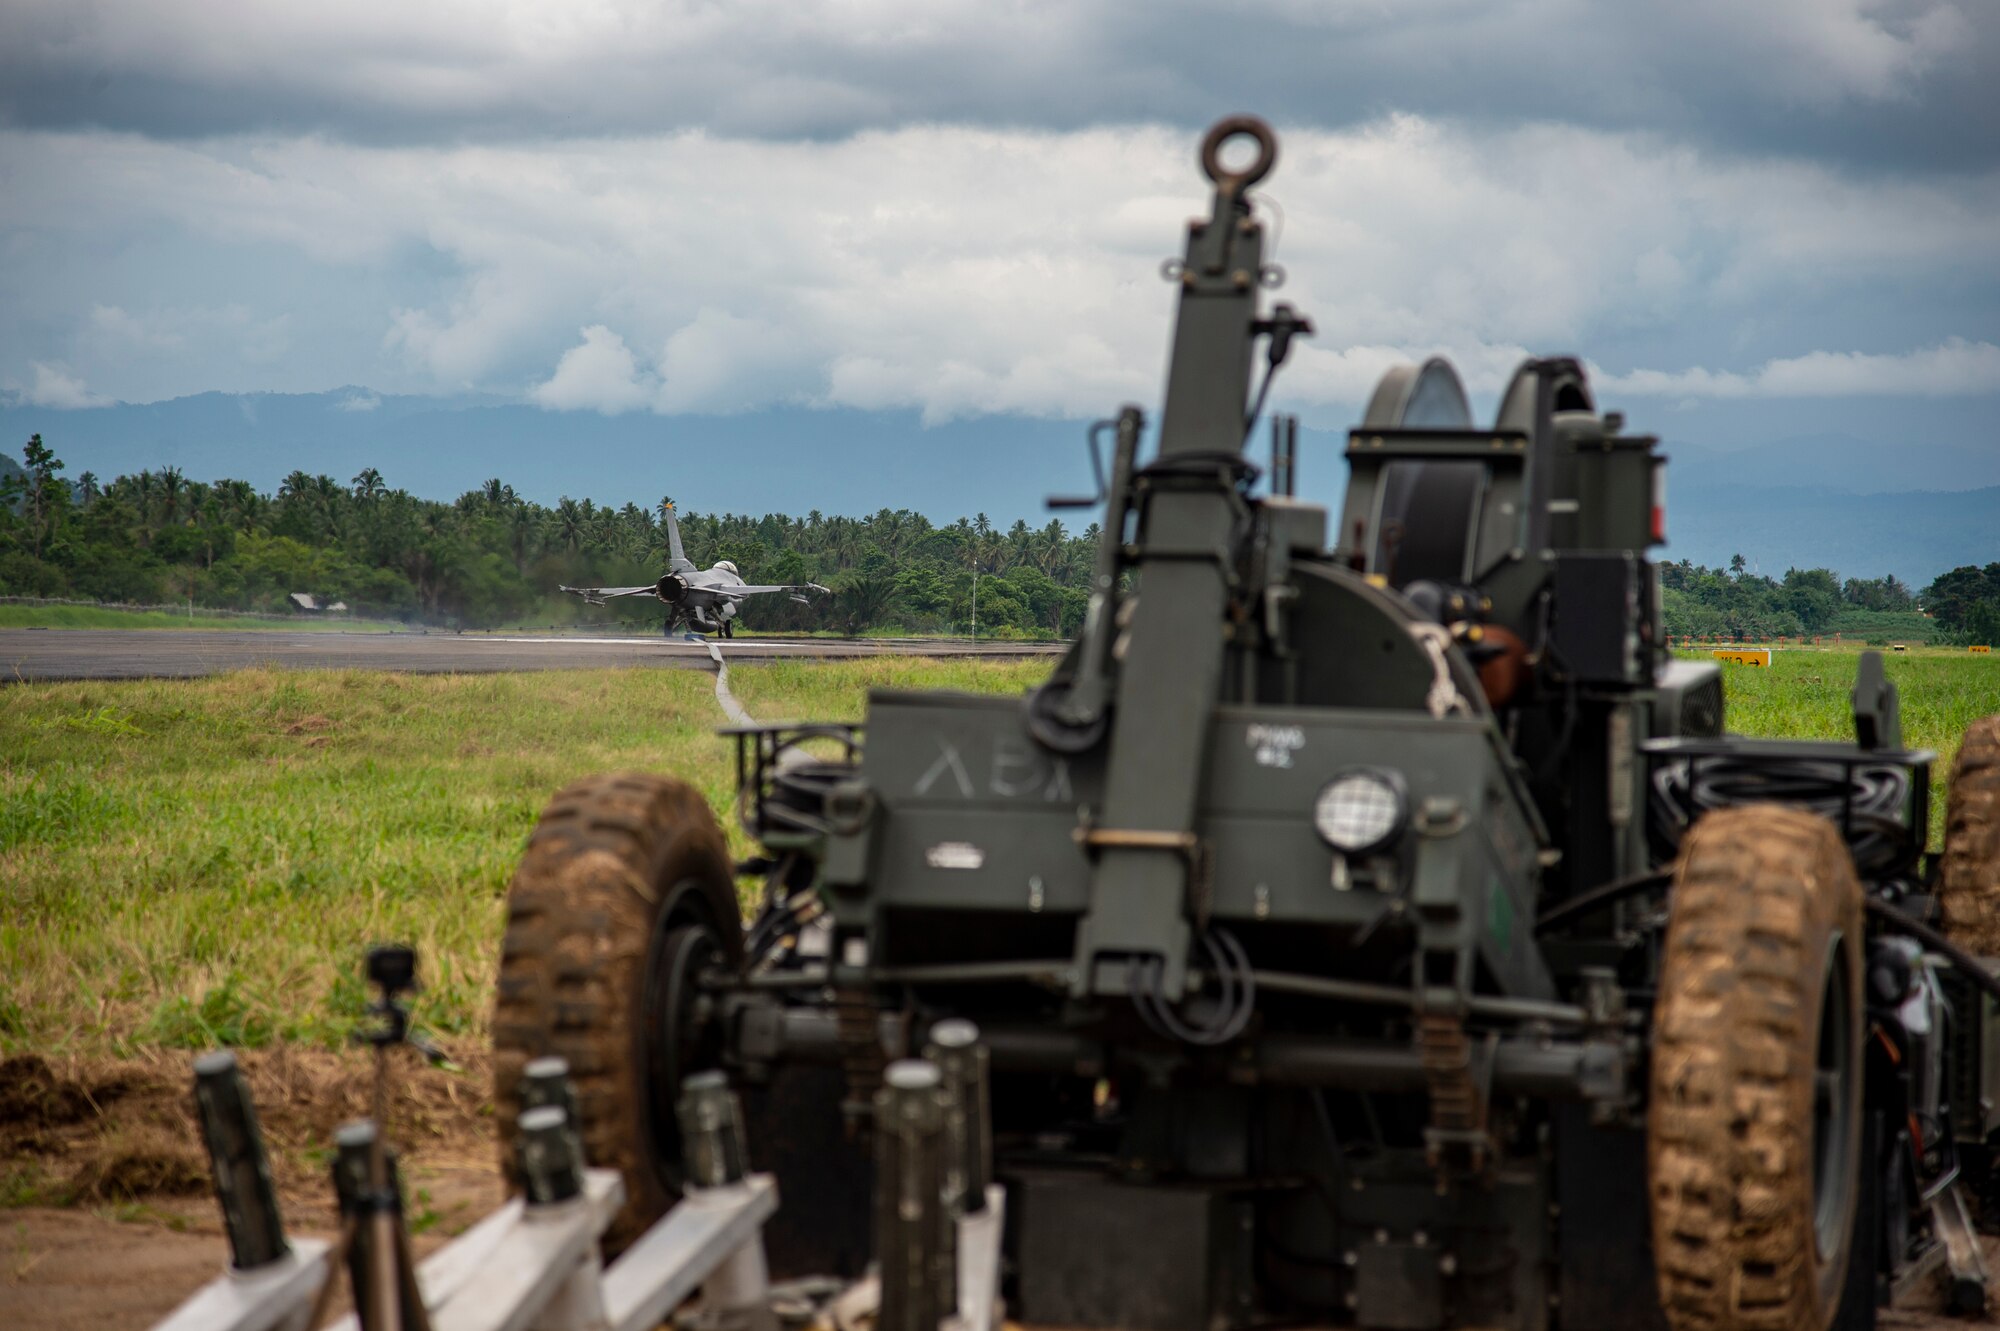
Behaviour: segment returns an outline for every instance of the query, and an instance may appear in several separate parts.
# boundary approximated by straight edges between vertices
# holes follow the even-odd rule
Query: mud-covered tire
[[[1944,845],[1940,868],[1939,890],[1945,935],[1978,956],[2000,956],[2000,714],[1975,721],[1967,730],[1955,760],[1948,792]]]
[[[1647,1168],[1661,1308],[1674,1331],[1823,1331],[1833,1320],[1845,1283],[1860,1178],[1863,942],[1862,895],[1849,852],[1829,821],[1778,805],[1751,805],[1709,813],[1685,837],[1675,873],[1653,1030]]]
[[[577,1095],[579,1126],[588,1164],[620,1170],[627,1201],[605,1237],[606,1255],[618,1253],[664,1212],[679,1192],[680,1162],[671,1097],[659,1083],[659,1011],[665,974],[691,929],[708,935],[725,965],[741,962],[741,924],[727,844],[707,802],[687,784],[651,774],[593,776],[561,791],[543,812],[509,888],[494,1018],[496,1119],[503,1176],[515,1180],[513,1137],[523,1068],[533,1058],[554,1054],[567,1060]]]

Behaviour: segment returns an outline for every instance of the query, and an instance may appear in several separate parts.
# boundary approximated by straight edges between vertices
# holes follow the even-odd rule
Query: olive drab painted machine
[[[741,820],[760,845],[765,904],[740,963],[706,972],[673,1007],[677,1038],[785,1111],[751,1121],[784,1186],[868,1166],[839,1133],[803,1159],[784,1155],[800,1121],[859,1124],[885,1066],[943,1020],[976,1020],[991,1053],[994,1168],[1009,1194],[1009,1309],[1023,1322],[1196,1329],[1288,1320],[1402,1328],[1869,1326],[1878,1303],[1940,1271],[1967,1309],[1985,1297],[1968,1204],[1995,1143],[1993,968],[1938,932],[1936,857],[1927,854],[1931,753],[1906,748],[1880,657],[1861,657],[1853,743],[1757,742],[1727,736],[1719,668],[1665,651],[1651,550],[1665,539],[1659,446],[1598,407],[1579,360],[1527,360],[1481,427],[1445,361],[1389,371],[1346,442],[1349,483],[1338,515],[1295,495],[1296,422],[1277,420],[1270,486],[1247,454],[1273,377],[1313,326],[1301,311],[1261,299],[1279,281],[1251,193],[1279,156],[1270,128],[1242,118],[1217,124],[1200,147],[1212,199],[1165,270],[1178,305],[1161,415],[1128,406],[1091,433],[1101,487],[1102,529],[1083,632],[1049,679],[1023,699],[876,690],[862,725],[738,729]],[[838,1224],[838,1188],[817,1211]]]
[[[603,1250],[622,1264],[694,1196],[682,1088],[717,1074],[741,1097],[746,1165],[783,1199],[760,1232],[771,1280],[873,1278],[883,1322],[932,1328],[997,1290],[1023,1324],[1200,1331],[1273,1325],[1802,1331],[1873,1326],[1877,1307],[1935,1280],[1960,1312],[1987,1306],[1975,1222],[2000,1223],[1993,1159],[2000,1137],[1999,942],[1971,927],[2000,894],[2000,721],[1960,753],[1942,853],[1930,851],[1932,753],[1903,744],[1896,689],[1878,654],[1859,657],[1851,742],[1754,741],[1728,735],[1720,667],[1666,651],[1652,551],[1665,540],[1659,443],[1598,406],[1581,362],[1556,356],[1522,363],[1484,426],[1444,360],[1389,370],[1344,445],[1350,478],[1338,513],[1297,496],[1298,422],[1275,418],[1269,483],[1249,455],[1274,381],[1313,324],[1280,301],[1258,198],[1280,155],[1269,127],[1245,117],[1216,124],[1199,149],[1211,198],[1164,269],[1178,307],[1160,412],[1128,405],[1089,434],[1099,493],[1053,503],[1103,510],[1085,627],[1049,678],[1022,698],[875,690],[862,722],[736,727],[739,819],[757,850],[737,862],[703,796],[675,778],[622,773],[578,781],[549,804],[511,885],[494,1025],[505,1167],[521,1178],[536,1059],[566,1059],[582,1156],[623,1185]],[[740,926],[737,882],[751,880],[761,907]]]

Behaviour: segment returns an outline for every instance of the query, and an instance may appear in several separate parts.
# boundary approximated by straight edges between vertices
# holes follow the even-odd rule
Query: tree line
[[[356,614],[470,629],[524,623],[661,622],[659,603],[637,596],[594,608],[556,590],[562,585],[634,586],[655,581],[667,563],[666,496],[650,508],[563,498],[551,508],[522,497],[498,477],[446,504],[391,488],[379,470],[367,468],[347,482],[294,470],[271,495],[242,480],[195,481],[172,466],[102,481],[88,471],[69,481],[63,464],[37,433],[0,482],[0,593],[256,611],[285,610],[294,591],[343,602]],[[939,527],[914,511],[885,509],[870,517],[688,514],[678,517],[687,553],[700,567],[731,559],[750,582],[819,583],[832,590],[803,606],[781,597],[749,598],[740,621],[752,631],[971,632],[1008,636],[1069,636],[1080,626],[1098,527],[1073,535],[1058,521],[999,529],[983,514]]]
[[[659,622],[660,606],[639,596],[592,608],[555,590],[562,585],[638,585],[656,580],[668,557],[663,498],[650,508],[563,498],[551,508],[523,498],[498,477],[448,503],[416,498],[369,467],[347,482],[294,470],[271,495],[242,480],[194,481],[172,466],[102,481],[88,471],[68,481],[64,465],[37,433],[0,477],[0,593],[258,611],[284,610],[293,591],[345,602],[356,614],[470,629],[522,623]],[[909,510],[882,510],[870,517],[687,514],[679,518],[688,555],[703,566],[728,558],[753,582],[819,583],[832,589],[804,607],[781,597],[750,598],[741,620],[752,631],[971,632],[1019,636],[1072,636],[1082,622],[1098,527],[1073,535],[1058,521],[998,530],[984,514],[940,526]],[[1789,569],[1780,580],[1752,572],[1740,554],[1724,569],[1685,561],[1660,565],[1665,626],[1672,636],[1761,639],[1842,632],[1856,637],[1917,635],[2000,644],[2000,563],[1954,569],[1919,592],[1892,576],[1844,580],[1827,568]]]
[[[1955,569],[1918,592],[1893,575],[1870,579],[1846,578],[1826,568],[1789,568],[1781,579],[1751,571],[1740,553],[1724,568],[1709,568],[1684,560],[1660,565],[1664,625],[1670,636],[1757,641],[1788,637],[1840,634],[1871,639],[1913,637],[1986,642],[2000,640],[2000,564]]]

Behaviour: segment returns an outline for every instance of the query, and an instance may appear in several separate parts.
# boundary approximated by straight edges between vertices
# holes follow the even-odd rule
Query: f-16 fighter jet
[[[654,584],[630,587],[598,588],[562,586],[559,590],[581,596],[587,604],[602,605],[612,598],[652,594],[667,606],[665,632],[670,637],[680,625],[698,632],[733,636],[732,624],[745,597],[770,593],[787,593],[800,604],[809,604],[804,592],[827,592],[831,590],[814,582],[800,585],[747,585],[733,561],[723,560],[702,571],[685,557],[675,511],[670,502],[661,507],[669,535],[670,567]]]

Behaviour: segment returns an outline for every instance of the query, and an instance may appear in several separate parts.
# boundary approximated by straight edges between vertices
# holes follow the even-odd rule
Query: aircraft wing
[[[800,585],[744,585],[709,587],[699,589],[723,597],[737,598],[757,594],[786,592],[795,593],[812,591],[825,593],[830,592],[829,588],[816,584],[809,583]]]
[[[602,605],[609,598],[656,593],[656,584],[649,584],[635,587],[595,588],[560,586],[559,591],[580,595],[587,604]]]

